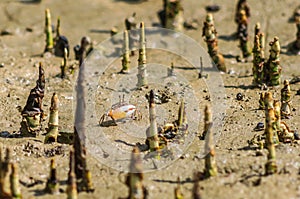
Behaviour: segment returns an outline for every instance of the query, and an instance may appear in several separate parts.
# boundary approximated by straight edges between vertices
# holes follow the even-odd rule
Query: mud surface
[[[12,148],[12,161],[18,163],[23,198],[64,198],[66,194],[48,195],[43,192],[49,172],[50,157],[55,157],[61,192],[65,191],[68,168],[69,144],[43,144],[43,135],[36,138],[8,138],[9,135],[19,132],[21,117],[18,107],[24,108],[28,95],[38,76],[38,63],[43,62],[46,76],[46,87],[43,108],[48,115],[50,104],[50,99],[53,92],[58,93],[60,101],[59,112],[60,131],[72,133],[74,122],[74,95],[73,91],[78,71],[78,64],[74,59],[74,54],[71,50],[69,64],[75,67],[74,75],[68,73],[68,78],[64,80],[59,79],[61,58],[55,57],[41,56],[45,46],[44,23],[44,9],[50,8],[52,16],[52,23],[56,25],[56,17],[61,16],[61,33],[68,37],[71,48],[80,42],[81,36],[89,36],[97,44],[110,37],[109,31],[114,25],[120,30],[124,30],[124,19],[136,11],[137,21],[143,20],[147,27],[160,23],[156,14],[162,7],[162,1],[144,1],[140,2],[116,0],[88,0],[84,1],[64,0],[43,1],[37,4],[3,0],[0,4],[0,29],[10,34],[0,36],[0,55],[1,59],[0,76],[0,145]],[[266,149],[263,156],[257,156],[255,149],[248,147],[247,140],[251,139],[255,133],[262,134],[253,130],[257,123],[265,120],[264,112],[258,109],[259,89],[252,88],[252,63],[237,63],[235,57],[240,54],[237,41],[231,37],[237,27],[234,21],[235,3],[218,0],[209,3],[221,5],[221,10],[214,15],[215,23],[219,36],[219,47],[226,59],[227,68],[231,70],[232,74],[222,74],[226,95],[223,101],[227,107],[222,127],[216,145],[216,153],[219,176],[200,182],[202,198],[300,198],[300,151],[299,143],[287,144],[280,144],[276,147],[278,174],[265,177]],[[259,1],[249,0],[252,13],[249,33],[251,42],[253,37],[254,24],[259,21],[266,36],[266,44],[275,36],[279,37],[282,48],[281,63],[283,68],[282,79],[290,79],[295,75],[299,75],[299,56],[287,53],[287,45],[296,38],[296,25],[288,22],[299,0],[277,0]],[[176,186],[178,175],[182,181],[182,188],[185,198],[191,198],[194,171],[204,171],[204,160],[198,158],[204,146],[204,141],[198,139],[197,135],[202,134],[203,124],[201,115],[198,132],[189,132],[195,134],[195,139],[180,158],[167,168],[145,174],[144,182],[150,193],[150,198],[173,198],[173,190]],[[169,89],[174,91],[171,102],[160,106],[167,112],[166,118],[157,118],[159,125],[176,119],[182,90],[184,86],[193,91],[198,100],[196,106],[203,116],[204,105],[215,101],[209,101],[209,88],[203,79],[197,79],[197,71],[185,60],[175,55],[171,56],[149,50],[148,63],[160,63],[165,66],[169,66],[171,62],[175,62],[175,73],[181,74],[174,80],[170,79]],[[94,185],[96,189],[94,193],[80,193],[78,198],[115,198],[127,196],[128,190],[124,183],[125,174],[104,165],[89,155],[88,166],[92,172]],[[122,149],[130,151],[135,142],[143,142],[142,138],[132,139],[118,129],[120,125],[127,129],[129,124],[146,124],[148,114],[147,101],[144,97],[148,90],[139,92],[129,92],[125,99],[131,103],[137,104],[144,116],[141,121],[134,121],[116,126],[104,127],[96,126],[104,131],[111,142]],[[112,90],[115,82],[125,77],[117,73],[121,66],[121,58],[112,63],[112,67],[102,75],[96,97],[96,111],[99,118],[109,109],[110,105],[118,102],[118,98]],[[184,33],[192,38],[206,49],[206,46],[201,37],[206,3],[198,1],[183,1],[185,19],[196,19],[199,23],[199,30],[185,30]],[[292,84],[291,88],[292,92],[293,116],[285,121],[291,129],[299,131],[300,124],[299,107],[300,98],[295,92],[300,89],[300,84]],[[176,83],[182,75],[187,82],[176,88]],[[280,98],[280,87],[272,89],[276,99]],[[237,93],[242,93],[245,97],[240,101],[236,100]],[[136,55],[131,58],[132,64],[138,59]],[[43,123],[43,128],[47,127],[48,117]],[[162,84],[158,89],[163,89],[167,85]],[[266,56],[268,56],[268,44],[266,46]]]

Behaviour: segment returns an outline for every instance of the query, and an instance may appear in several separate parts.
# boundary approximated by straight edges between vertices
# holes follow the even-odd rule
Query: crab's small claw
[[[140,120],[142,119],[142,115],[140,111],[138,110],[136,110],[134,114],[134,119],[139,121]]]

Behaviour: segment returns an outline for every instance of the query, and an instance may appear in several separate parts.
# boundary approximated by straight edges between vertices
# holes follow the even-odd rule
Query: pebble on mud
[[[259,122],[254,129],[254,131],[260,131],[264,129],[264,123],[263,122]]]
[[[237,92],[236,99],[240,101],[243,100],[244,96],[242,93],[238,93]]]

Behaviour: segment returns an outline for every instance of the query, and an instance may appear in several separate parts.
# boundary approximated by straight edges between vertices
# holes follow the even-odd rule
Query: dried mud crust
[[[12,160],[18,163],[23,198],[62,198],[66,196],[62,193],[54,196],[44,194],[43,191],[49,172],[50,157],[56,157],[58,175],[61,190],[65,190],[68,170],[68,145],[52,144],[44,146],[42,137],[34,138],[4,138],[7,133],[17,132],[20,126],[21,116],[17,108],[19,106],[24,107],[27,97],[37,78],[38,62],[43,62],[45,67],[46,81],[44,104],[43,108],[48,114],[50,105],[50,99],[54,91],[59,94],[60,102],[60,130],[73,131],[73,88],[77,74],[70,75],[68,80],[61,80],[57,76],[60,72],[60,65],[61,59],[53,57],[44,59],[39,56],[44,49],[44,8],[50,8],[52,15],[52,23],[56,22],[56,17],[61,16],[61,28],[62,34],[67,36],[72,47],[79,43],[82,36],[89,35],[95,42],[100,42],[109,37],[108,32],[112,26],[117,26],[120,30],[124,28],[123,21],[135,11],[139,20],[144,20],[147,27],[159,22],[155,13],[162,8],[162,1],[148,1],[140,3],[106,0],[102,1],[90,0],[84,2],[69,0],[54,0],[44,1],[40,4],[25,4],[15,1],[0,1],[0,28],[10,31],[12,35],[0,36],[0,54],[3,65],[0,69],[0,128],[1,136],[0,141],[2,146],[12,148]],[[208,198],[300,198],[300,155],[299,144],[281,144],[276,148],[279,173],[271,176],[264,176],[264,166],[266,162],[266,150],[264,156],[256,156],[256,151],[248,147],[247,140],[252,138],[255,133],[253,129],[258,122],[264,122],[264,111],[257,110],[260,90],[249,87],[253,78],[249,75],[252,67],[252,63],[236,63],[235,58],[240,52],[237,46],[238,42],[230,39],[230,35],[237,29],[233,21],[235,5],[233,1],[229,3],[219,0],[213,2],[221,6],[221,10],[215,14],[215,22],[219,37],[220,52],[224,54],[227,68],[236,72],[232,75],[222,74],[227,96],[224,100],[227,105],[226,115],[222,132],[216,144],[216,155],[219,173],[217,177],[200,182],[202,197]],[[291,79],[293,75],[299,75],[299,56],[287,55],[285,47],[295,39],[296,26],[288,21],[298,3],[296,0],[288,1],[273,0],[260,2],[248,0],[252,11],[249,28],[251,42],[255,22],[261,22],[267,44],[275,36],[279,37],[282,48],[281,63],[283,67],[283,79]],[[193,184],[192,179],[193,171],[203,171],[205,161],[198,159],[199,151],[203,149],[204,142],[196,138],[184,155],[168,168],[145,174],[145,186],[150,190],[150,198],[173,198],[173,190],[176,186],[177,177],[181,175],[182,183],[182,190],[186,198],[190,198]],[[80,193],[79,198],[115,198],[122,197],[127,194],[127,189],[123,182],[124,174],[103,165],[92,157],[88,155],[88,166],[92,172],[94,185],[96,189],[94,193]],[[189,81],[197,78],[197,73],[190,70],[175,69],[175,72],[184,73],[199,100],[199,110],[204,110],[205,103],[212,103],[207,100],[209,92],[203,80]],[[201,23],[205,19],[204,2],[193,1],[183,1],[186,18],[195,18]],[[300,88],[299,84],[292,84],[291,88],[292,92],[293,116],[290,120],[285,120],[291,129],[299,130],[299,96],[295,95]],[[121,69],[121,59],[114,63],[114,68],[106,73],[100,83],[113,81],[111,76]],[[161,62],[167,66],[173,61],[178,66],[191,67],[174,55],[174,58],[165,58]],[[184,31],[206,48],[201,36],[201,30]],[[110,101],[104,101],[97,111],[99,117],[110,108]],[[113,140],[127,138],[121,133],[115,133],[114,127],[107,128]],[[115,96],[111,99],[111,93],[104,90],[99,102],[106,99],[119,101]],[[240,92],[245,96],[243,101],[237,101],[236,96]],[[141,109],[147,116],[146,99]],[[279,89],[274,89],[275,98],[279,99]],[[129,103],[135,103],[134,99],[135,93],[132,93]],[[199,128],[199,134],[203,130],[202,117]],[[150,64],[153,60],[149,51],[148,60]],[[132,63],[137,62],[137,57],[132,57]],[[46,127],[48,122],[46,118],[42,125]],[[175,103],[179,100],[175,98],[170,105]],[[139,95],[144,99],[145,91]],[[266,56],[268,56],[268,47],[266,47]],[[75,55],[71,52],[72,60]]]

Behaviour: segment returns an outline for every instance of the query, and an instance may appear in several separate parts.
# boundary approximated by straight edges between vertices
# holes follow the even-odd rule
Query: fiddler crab
[[[124,121],[128,119],[139,120],[141,119],[141,114],[134,105],[124,102],[124,95],[121,101],[121,97],[120,96],[120,101],[117,103],[112,105],[109,111],[108,111],[101,116],[99,122],[100,126],[109,126],[109,124],[103,124],[106,122],[110,122],[105,120],[106,117],[110,117],[112,119],[113,125],[117,125],[117,122],[120,121]]]

